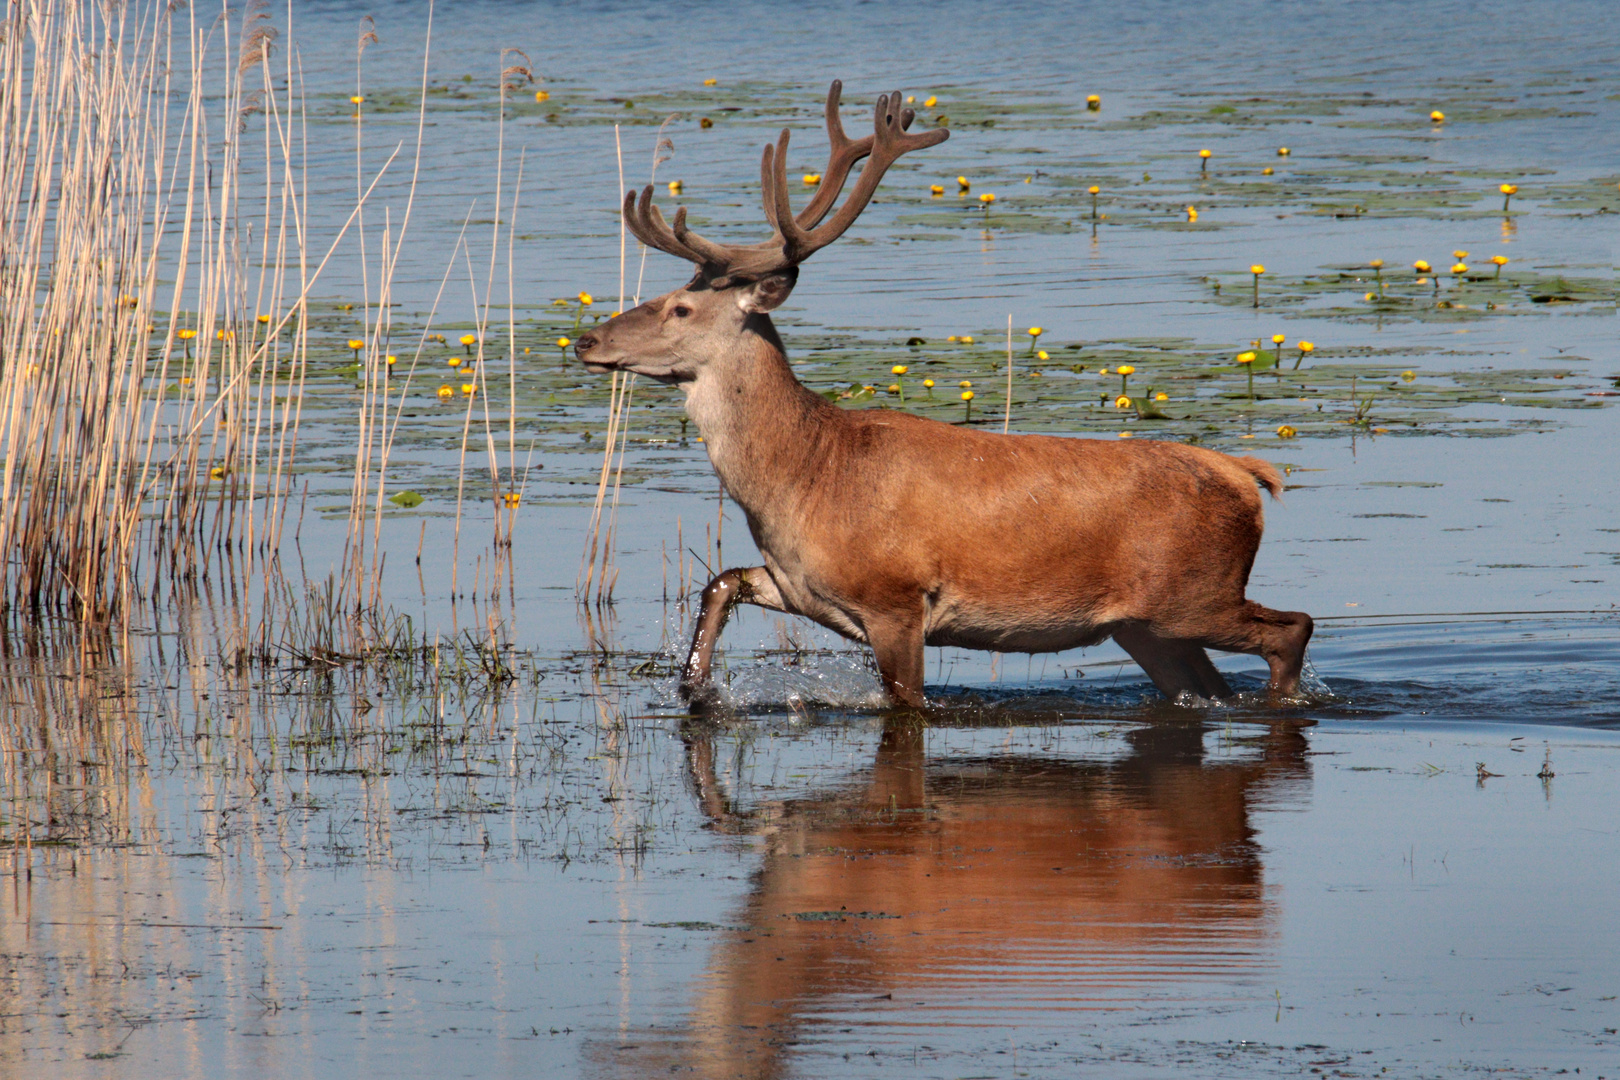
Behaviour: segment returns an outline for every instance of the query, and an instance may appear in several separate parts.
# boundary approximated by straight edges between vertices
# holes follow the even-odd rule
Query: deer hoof
[[[721,697],[718,690],[712,681],[688,682],[683,680],[678,691],[681,700],[693,715],[702,716],[720,711],[723,707]]]

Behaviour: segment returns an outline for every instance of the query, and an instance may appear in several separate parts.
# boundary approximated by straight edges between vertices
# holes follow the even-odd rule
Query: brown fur
[[[733,350],[739,358],[680,380],[725,489],[743,509],[766,564],[710,589],[687,676],[690,691],[704,688],[713,641],[731,604],[743,601],[802,615],[874,647],[886,685],[900,702],[919,704],[924,643],[1004,651],[1057,651],[1118,637],[1166,694],[1230,692],[1185,646],[1262,654],[1272,667],[1274,690],[1293,691],[1311,623],[1303,614],[1274,612],[1246,601],[1245,590],[1264,524],[1257,482],[1276,496],[1283,484],[1271,464],[1175,443],[994,434],[883,409],[844,411],[803,387],[793,375],[764,314],[752,314]],[[585,352],[594,368],[612,351],[632,357],[657,310],[685,291],[643,305],[593,332]]]

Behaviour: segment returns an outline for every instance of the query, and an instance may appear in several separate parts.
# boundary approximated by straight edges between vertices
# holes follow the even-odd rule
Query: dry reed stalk
[[[621,384],[634,377],[615,371],[611,375],[607,433],[604,442],[603,458],[582,560],[581,575],[576,582],[577,598],[585,601],[590,595],[592,582],[597,572],[597,556],[601,546],[602,510],[606,495],[620,413]],[[619,216],[619,284],[616,315],[623,313],[627,233],[621,212]],[[618,208],[618,192],[624,191],[624,176],[621,133],[619,125],[615,124],[615,143],[618,178],[618,186],[615,196],[615,207]],[[603,553],[604,577],[609,556]]]
[[[604,445],[602,465],[582,562],[582,578],[577,582],[578,596],[582,599],[590,595],[593,577],[596,582],[596,603],[611,603],[617,573],[609,574],[612,562],[624,458],[627,446],[634,374],[614,372],[610,381],[609,423]],[[649,183],[655,184],[658,166],[672,157],[674,145],[664,132],[677,115],[672,113],[660,126],[655,137]],[[617,314],[623,314],[626,275],[627,233],[621,214],[620,227],[619,291]],[[624,191],[624,172],[620,128],[615,124],[615,147],[620,191]],[[647,253],[646,245],[640,245],[640,262],[633,304],[639,305]],[[613,481],[606,536],[602,535],[603,504],[608,498],[608,479],[611,470]],[[613,464],[615,441],[618,446],[617,468]],[[598,554],[601,560],[599,571],[597,565]]]

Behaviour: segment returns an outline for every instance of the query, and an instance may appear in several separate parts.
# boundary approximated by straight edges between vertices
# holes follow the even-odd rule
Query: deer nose
[[[573,344],[577,359],[584,360],[587,352],[595,348],[601,342],[594,331],[589,331],[579,337]]]

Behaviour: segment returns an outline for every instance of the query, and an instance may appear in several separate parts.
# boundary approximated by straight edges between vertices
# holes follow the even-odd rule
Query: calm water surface
[[[24,1076],[1235,1076],[1620,1076],[1620,591],[1620,413],[1611,408],[1469,409],[1545,425],[1508,437],[1217,438],[1293,467],[1287,499],[1271,506],[1252,595],[1319,616],[1311,704],[1171,709],[1112,646],[1052,657],[929,653],[930,691],[945,707],[924,727],[882,716],[863,657],[815,629],[745,612],[727,632],[732,720],[694,725],[675,710],[666,668],[683,637],[676,541],[733,566],[756,563],[740,511],[720,502],[700,444],[631,441],[612,611],[581,611],[572,595],[605,421],[598,379],[579,373],[594,396],[560,424],[533,420],[540,470],[524,499],[507,619],[519,678],[504,690],[417,675],[236,672],[208,659],[218,615],[202,609],[138,642],[119,671],[12,672],[4,753],[52,749],[50,789],[8,770],[5,818],[30,797],[51,808],[50,828],[9,854],[0,929],[0,1074]],[[492,220],[498,49],[523,48],[553,99],[508,119],[507,150],[527,155],[512,274],[522,322],[559,296],[618,292],[616,118],[638,184],[668,100],[675,153],[658,177],[682,179],[695,218],[720,235],[755,237],[757,147],[790,123],[795,171],[819,166],[818,100],[833,76],[846,80],[846,115],[895,85],[997,123],[954,123],[950,142],[896,169],[856,230],[809,265],[782,321],[788,346],[838,329],[876,340],[1042,325],[1053,342],[1179,337],[1232,349],[1277,331],[1335,348],[1383,349],[1442,371],[1568,367],[1572,396],[1615,386],[1613,299],[1463,322],[1353,318],[1313,300],[1260,312],[1215,298],[1209,281],[1262,261],[1278,279],[1468,251],[1552,276],[1614,279],[1614,219],[1571,193],[1614,183],[1620,39],[1606,4],[1086,5],[559,5],[458,3],[437,10],[430,80],[473,97],[433,99],[416,239],[397,283],[403,311],[427,310],[464,219]],[[418,80],[426,7],[298,6],[291,27],[310,87],[312,189],[319,229],[343,219],[352,185],[353,26],[368,11],[382,40],[365,53],[369,168],[414,134],[414,112],[385,107]],[[485,613],[449,603],[453,521],[434,503],[385,521],[391,602],[446,639]],[[1040,227],[942,225],[920,189],[961,174]],[[318,577],[341,549],[342,476],[319,472],[297,556]],[[1211,146],[1217,168],[1257,175],[1286,144],[1296,191],[1207,196],[1194,154]],[[1467,178],[1481,194],[1472,207],[1378,202],[1430,173]],[[1121,193],[1095,239],[1051,206],[1095,178]],[[424,442],[401,456],[398,480],[428,489],[455,470],[455,448]],[[343,408],[311,409],[310,462],[342,461]],[[645,386],[646,432],[674,432],[677,398]],[[677,286],[685,268],[655,253],[642,292]],[[359,290],[358,251],[326,280],[333,301]],[[1505,221],[1491,192],[1516,177],[1525,213]],[[441,320],[473,317],[467,290],[441,304]],[[1221,664],[1252,690],[1259,664],[1234,657]],[[1192,202],[1208,231],[1163,227]],[[398,206],[405,180],[391,170],[378,200]]]

